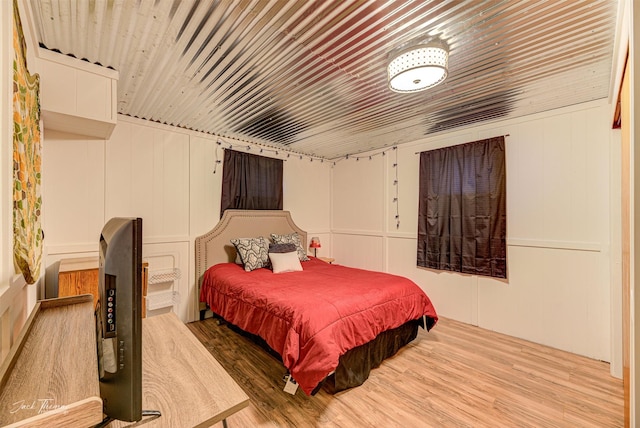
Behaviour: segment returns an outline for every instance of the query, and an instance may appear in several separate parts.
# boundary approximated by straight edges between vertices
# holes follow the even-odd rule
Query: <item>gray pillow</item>
[[[269,253],[281,253],[296,252],[297,250],[295,244],[290,243],[286,243],[284,244],[270,244],[269,247]]]
[[[271,238],[275,244],[295,244],[298,255],[300,261],[308,261],[309,259],[306,254],[305,250],[302,246],[299,234],[295,232],[291,234],[279,235],[275,234],[271,234]]]

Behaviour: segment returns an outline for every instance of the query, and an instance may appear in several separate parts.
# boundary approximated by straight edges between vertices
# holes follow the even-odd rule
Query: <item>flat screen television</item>
[[[100,298],[96,310],[96,324],[98,347],[98,363],[100,382],[100,392],[106,418],[134,422],[142,419],[142,281],[142,218],[113,218],[104,225],[99,241],[99,290]]]

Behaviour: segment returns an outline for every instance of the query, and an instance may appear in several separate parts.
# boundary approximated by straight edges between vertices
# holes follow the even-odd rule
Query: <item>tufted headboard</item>
[[[197,286],[199,292],[204,274],[208,268],[218,263],[233,262],[236,256],[235,248],[229,240],[236,238],[246,238],[263,236],[268,239],[271,233],[280,234],[287,234],[296,232],[300,235],[303,247],[306,248],[307,238],[307,233],[298,227],[292,219],[289,211],[275,210],[234,210],[228,209],[224,213],[222,218],[212,230],[200,236],[195,239],[195,264]]]

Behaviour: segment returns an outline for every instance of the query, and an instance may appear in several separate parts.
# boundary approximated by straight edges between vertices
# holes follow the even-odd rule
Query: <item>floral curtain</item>
[[[14,263],[22,273],[27,283],[32,284],[40,277],[43,233],[41,227],[41,208],[42,202],[40,190],[41,180],[40,106],[39,99],[39,76],[29,74],[26,62],[26,47],[16,0],[14,0],[13,43],[14,52],[13,71],[13,118],[14,122],[13,143],[13,209]]]

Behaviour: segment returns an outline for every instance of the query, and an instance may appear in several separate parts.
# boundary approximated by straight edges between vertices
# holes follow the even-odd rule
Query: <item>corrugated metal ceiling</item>
[[[515,117],[608,97],[618,2],[613,0],[444,1],[377,0],[292,1],[282,0],[30,0],[39,40],[44,47],[119,70],[118,111],[122,114],[328,159],[413,141],[435,132],[499,118]],[[396,94],[387,88],[386,66],[389,52],[407,42],[436,37],[450,46],[449,75],[443,85],[415,94]]]

